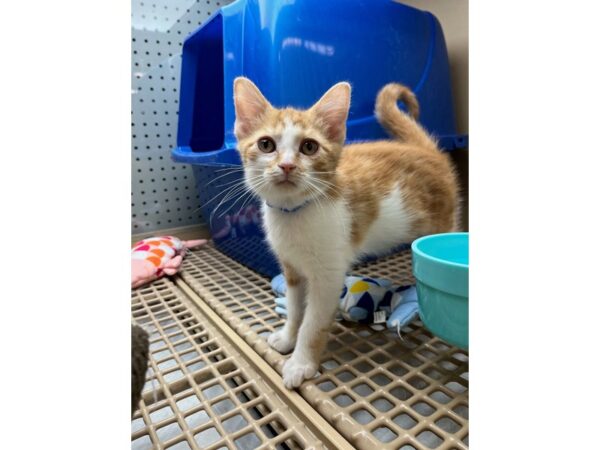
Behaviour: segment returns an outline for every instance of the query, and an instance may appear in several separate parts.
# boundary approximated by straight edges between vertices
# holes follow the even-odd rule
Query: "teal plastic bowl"
[[[468,256],[469,252],[468,233],[447,233],[427,236],[417,239],[412,243],[413,265],[413,272],[417,282],[417,289],[421,320],[432,333],[449,343],[464,349],[468,349]]]

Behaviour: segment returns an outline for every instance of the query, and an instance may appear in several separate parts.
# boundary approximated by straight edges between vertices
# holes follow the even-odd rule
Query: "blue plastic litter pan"
[[[400,82],[410,87],[416,94],[421,106],[420,121],[429,132],[438,138],[441,147],[447,150],[465,147],[467,137],[456,133],[447,51],[442,30],[434,15],[388,0],[305,0],[293,2],[286,0],[238,0],[225,7],[185,40],[183,49],[177,146],[171,153],[176,162],[192,164],[202,213],[220,250],[245,265],[267,276],[273,276],[281,271],[264,238],[257,199],[241,193],[242,169],[233,132],[234,119],[233,80],[241,74],[253,80],[274,106],[310,107],[334,83],[345,80],[353,85],[352,102],[347,127],[347,142],[383,139],[388,137],[374,116],[375,97],[381,87],[390,82]]]

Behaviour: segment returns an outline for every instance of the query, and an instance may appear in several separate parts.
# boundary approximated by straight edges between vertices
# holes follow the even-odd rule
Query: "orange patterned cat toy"
[[[159,278],[164,275],[174,275],[178,270],[182,262],[183,257],[188,249],[204,245],[207,241],[204,239],[184,241],[172,236],[161,236],[145,239],[138,242],[132,248],[131,272],[132,282],[132,288],[136,288]]]

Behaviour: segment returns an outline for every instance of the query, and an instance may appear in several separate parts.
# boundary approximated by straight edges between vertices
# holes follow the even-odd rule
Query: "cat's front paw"
[[[270,346],[274,349],[280,353],[285,354],[289,353],[294,348],[295,344],[295,339],[291,338],[285,329],[281,329],[281,330],[274,332],[269,336],[267,341]]]
[[[312,362],[299,360],[292,355],[285,363],[283,367],[283,381],[286,388],[291,389],[299,387],[303,381],[314,377],[317,372],[318,365]]]

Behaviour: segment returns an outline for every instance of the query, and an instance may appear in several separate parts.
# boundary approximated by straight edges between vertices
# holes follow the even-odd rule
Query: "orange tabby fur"
[[[316,373],[320,356],[326,344],[329,327],[337,309],[341,286],[351,265],[361,254],[380,251],[412,240],[422,235],[450,231],[456,227],[458,193],[456,177],[448,157],[439,151],[435,142],[416,121],[419,111],[417,99],[408,88],[394,83],[385,85],[376,98],[376,114],[380,122],[395,139],[344,146],[347,116],[350,102],[350,84],[337,83],[310,109],[302,111],[291,108],[277,109],[271,106],[252,82],[239,77],[234,84],[236,115],[235,131],[247,186],[263,199],[264,221],[267,237],[282,264],[288,286],[287,294],[288,318],[284,327],[268,337],[269,345],[281,353],[294,352],[283,368],[283,382],[289,388],[296,387]],[[316,152],[305,151],[303,146],[307,139],[318,144]],[[409,110],[410,116],[397,108],[397,100],[402,100]]]
[[[353,246],[359,247],[370,225],[378,216],[379,199],[389,193],[394,184],[399,182],[406,201],[415,214],[413,226],[414,238],[424,235],[452,231],[457,228],[458,190],[456,175],[448,156],[439,150],[434,140],[426,134],[420,126],[397,107],[396,102],[401,99],[407,106],[412,117],[418,119],[419,109],[416,97],[407,87],[392,82],[380,90],[376,103],[376,116],[393,137],[400,140],[365,142],[342,147],[338,142],[328,141],[322,120],[315,114],[314,107],[305,111],[289,108],[277,109],[268,105],[263,115],[257,116],[258,128],[250,134],[240,136],[239,147],[244,162],[253,161],[259,153],[255,145],[256,140],[263,135],[281,135],[286,119],[303,130],[306,137],[315,138],[322,148],[312,166],[318,172],[332,172],[321,174],[320,178],[335,186],[326,190],[331,199],[343,194],[353,212],[352,233]],[[270,168],[275,168],[279,162],[279,157],[271,163]],[[301,168],[303,163],[296,162]]]

